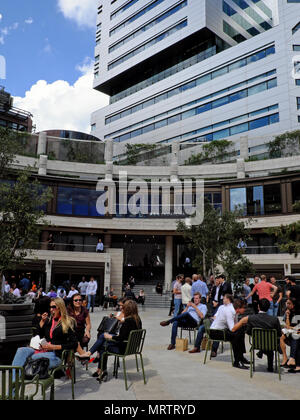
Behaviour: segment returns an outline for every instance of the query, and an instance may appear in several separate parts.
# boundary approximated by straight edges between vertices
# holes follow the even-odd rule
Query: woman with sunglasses
[[[35,350],[29,347],[19,348],[12,363],[13,366],[24,366],[28,357],[30,357],[34,360],[41,358],[48,358],[50,362],[49,369],[53,369],[61,364],[61,355],[64,350],[76,350],[78,343],[77,337],[75,333],[75,320],[68,315],[65,305],[64,300],[59,298],[51,299],[50,306],[50,318],[46,312],[42,316],[36,332],[41,338],[45,338],[46,341],[41,345],[39,350]]]
[[[75,331],[78,340],[78,344],[77,351],[80,355],[84,353],[83,347],[87,345],[90,340],[91,336],[90,334],[91,330],[91,322],[89,312],[83,305],[83,300],[81,294],[77,293],[78,294],[73,295],[71,302],[68,307],[68,315],[75,319],[76,323]]]

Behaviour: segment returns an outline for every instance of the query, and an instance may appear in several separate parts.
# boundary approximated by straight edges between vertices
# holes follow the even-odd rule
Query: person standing
[[[276,292],[278,288],[270,283],[267,282],[267,279],[265,275],[261,275],[261,282],[254,287],[251,293],[247,296],[244,298],[247,300],[257,291],[259,298],[259,300],[266,299],[270,302],[270,307],[268,310],[268,315],[273,315],[273,301],[272,297],[275,292],[276,294]]]
[[[277,318],[280,302],[282,301],[283,295],[283,291],[282,289],[277,282],[275,276],[271,276],[270,279],[270,281],[272,285],[277,287],[277,289],[274,293],[272,297],[272,303],[270,309],[274,310],[272,315]]]
[[[22,278],[19,283],[19,287],[23,290],[25,294],[31,289],[31,284],[30,280],[26,277],[24,273],[22,274]]]
[[[78,285],[79,291],[81,295],[83,301],[87,300],[86,299],[86,295],[88,284],[89,284],[86,279],[85,276],[83,276],[81,281]]]
[[[244,296],[248,296],[251,292],[250,283],[250,279],[248,278],[246,278],[246,280],[243,286],[243,292]],[[250,296],[247,300],[248,307],[252,307],[252,296]]]
[[[191,292],[192,286],[192,282],[191,278],[187,277],[185,280],[185,282],[181,289],[182,293],[182,301],[183,309],[185,309],[189,301],[190,302],[192,298]]]
[[[174,295],[174,317],[175,317],[179,314],[181,305],[182,303],[182,294],[181,290],[182,286],[182,282],[183,280],[181,276],[180,275],[176,277],[176,281],[174,285],[173,291]]]
[[[99,238],[96,248],[96,252],[99,253],[103,253],[104,251],[104,245],[101,239]]]
[[[202,298],[206,298],[209,292],[206,283],[202,280],[202,276],[201,275],[193,274],[192,278],[193,282],[191,291],[191,295],[194,296],[197,292],[201,294]]]
[[[95,298],[98,286],[96,281],[92,275],[90,278],[90,279],[89,283],[87,287],[87,291],[86,291],[88,299],[88,304],[87,308],[89,311],[92,306],[92,312],[94,312]]]
[[[255,313],[256,314],[258,314],[259,311],[258,308],[259,297],[256,291],[252,296],[252,306]],[[259,285],[260,279],[260,278],[257,274],[254,278],[254,283],[250,285],[251,290],[251,292],[258,283]]]

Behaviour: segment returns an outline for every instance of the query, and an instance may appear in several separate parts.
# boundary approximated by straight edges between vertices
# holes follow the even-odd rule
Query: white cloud
[[[32,17],[29,17],[29,18],[25,20],[25,23],[30,25],[34,22]]]
[[[29,111],[33,114],[33,121],[37,127],[37,131],[41,131],[49,129],[66,129],[90,133],[90,116],[92,112],[108,104],[108,97],[92,89],[93,75],[93,67],[91,61],[85,60],[84,64],[77,67],[82,69],[82,74],[74,84],[70,85],[67,81],[59,80],[52,83],[48,83],[44,80],[40,80],[27,91],[24,97],[14,97],[14,105],[19,108]]]
[[[97,14],[97,7],[100,0],[57,0],[58,7],[60,11],[67,18],[75,21],[80,26],[87,26],[95,29]]]

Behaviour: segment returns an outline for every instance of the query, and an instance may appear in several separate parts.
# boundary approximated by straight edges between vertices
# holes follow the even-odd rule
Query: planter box
[[[32,336],[32,321],[34,317],[34,304],[0,304],[0,316],[4,318],[6,338],[0,340],[0,365],[7,365],[11,364],[17,349],[28,345]]]

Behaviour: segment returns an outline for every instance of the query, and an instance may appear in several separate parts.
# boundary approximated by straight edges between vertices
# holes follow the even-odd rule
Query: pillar
[[[104,237],[104,247],[105,251],[110,248],[111,248],[112,239],[112,235],[110,234],[105,234]]]
[[[53,261],[51,260],[46,260],[46,291],[48,291],[51,285],[52,279],[52,267]]]
[[[47,175],[47,170],[48,156],[46,155],[41,155],[39,156],[39,160],[38,167],[39,165],[38,174],[41,175]]]
[[[45,132],[41,132],[40,134],[39,132],[38,147],[37,152],[38,156],[42,155],[46,155],[47,151],[47,134]]]
[[[246,160],[249,158],[249,151],[248,136],[242,136],[240,139],[240,157]]]
[[[172,153],[170,169],[170,178],[171,182],[176,182],[179,180],[178,175],[178,162],[180,147],[179,142],[174,142],[172,145]]]
[[[108,180],[112,180],[113,178],[113,148],[114,144],[112,139],[107,139],[105,143],[105,161],[106,165],[105,174],[105,179]]]
[[[110,290],[111,282],[111,257],[109,253],[106,253],[105,256],[105,260],[104,279],[104,294],[108,291]]]
[[[171,286],[173,278],[173,236],[166,236],[165,247],[165,274],[164,289],[167,290],[171,290]]]
[[[237,158],[237,178],[241,179],[246,177],[245,166],[245,162],[243,158],[239,158],[238,160]]]

